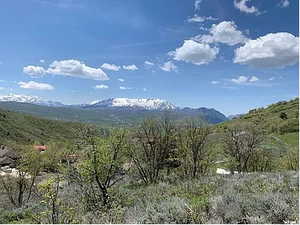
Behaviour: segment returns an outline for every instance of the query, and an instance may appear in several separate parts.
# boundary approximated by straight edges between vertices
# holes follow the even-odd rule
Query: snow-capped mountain
[[[47,101],[41,98],[35,96],[31,96],[10,94],[5,96],[0,96],[0,107],[4,109],[31,114],[50,119],[56,119],[102,124],[133,124],[151,115],[157,116],[161,116],[164,110],[168,110],[173,117],[178,119],[193,118],[201,118],[211,124],[219,123],[228,120],[225,115],[216,110],[203,107],[199,108],[179,108],[165,100],[157,99],[147,99],[139,98],[135,99],[125,98],[112,98],[99,101],[95,101],[89,104],[69,105],[65,105],[59,102]],[[33,105],[30,107],[24,107],[23,103],[29,103]],[[15,102],[15,104],[11,104],[10,102]]]
[[[36,96],[19,95],[15,94],[8,94],[10,95],[0,96],[0,102],[14,102],[27,103],[39,105],[49,106],[58,107],[63,106],[65,105],[59,102],[51,101],[46,101]]]
[[[107,107],[121,107],[140,108],[150,110],[172,110],[177,108],[176,106],[172,104],[165,100],[157,99],[147,99],[139,98],[135,99],[125,98],[111,98],[106,100],[94,101],[92,102],[88,105],[84,107],[86,108]]]

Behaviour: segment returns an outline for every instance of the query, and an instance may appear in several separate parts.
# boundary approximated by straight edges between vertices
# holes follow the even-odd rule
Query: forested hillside
[[[0,136],[1,144],[8,142],[13,142],[19,144],[29,144],[35,142],[46,142],[64,140],[71,140],[75,138],[77,133],[76,131],[84,125],[77,123],[75,123],[58,121],[43,119],[24,114],[0,109]]]

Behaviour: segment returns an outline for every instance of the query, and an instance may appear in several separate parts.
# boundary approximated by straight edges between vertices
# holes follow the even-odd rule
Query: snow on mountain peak
[[[8,95],[0,96],[0,102],[13,102],[28,103],[40,105],[53,106],[63,106],[63,104],[59,102],[49,101],[45,101],[41,98],[36,96],[31,96],[14,94],[10,94]]]
[[[0,96],[0,101],[5,102],[13,102],[30,103],[36,103],[42,101],[42,99],[36,96],[16,95],[18,94],[11,94],[4,96]]]
[[[137,98],[133,99],[125,98],[113,98],[109,99],[100,101],[95,101],[90,104],[90,106],[94,106],[111,107],[135,107],[142,108],[150,110],[159,110],[174,109],[177,107],[176,106],[170,103],[165,100],[157,99],[149,99]]]
[[[94,101],[89,104],[75,105],[80,106],[87,108],[104,107],[124,107],[137,108],[151,110],[169,110],[176,109],[177,107],[165,100],[160,99],[156,99],[132,98],[134,99],[126,98],[112,98],[98,101]],[[42,98],[35,96],[20,95],[14,94],[10,94],[5,96],[0,96],[0,102],[12,102],[29,103],[39,105],[58,107],[67,106],[59,102],[49,101],[43,100]]]

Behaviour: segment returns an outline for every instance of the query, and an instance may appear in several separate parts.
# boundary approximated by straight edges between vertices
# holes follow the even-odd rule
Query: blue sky
[[[0,10],[1,31],[0,40],[0,95],[19,94],[36,96],[69,104],[87,103],[97,99],[104,99],[114,97],[141,98],[158,98],[165,99],[178,106],[203,107],[215,108],[227,115],[246,112],[250,109],[267,105],[282,100],[287,100],[298,96],[298,63],[299,35],[298,12],[299,4],[297,0],[162,0],[87,0],[2,0]]]

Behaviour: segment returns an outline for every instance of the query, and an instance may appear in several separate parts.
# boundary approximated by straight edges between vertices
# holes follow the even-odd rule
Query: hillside
[[[225,122],[217,126],[220,127],[232,124],[238,124],[242,122],[254,122],[262,124],[263,126],[269,134],[274,134],[279,137],[284,141],[289,144],[298,147],[299,140],[299,97],[289,101],[283,101],[276,103],[270,105],[264,108],[252,109],[246,114],[242,115],[238,118],[233,119]]]
[[[75,139],[76,135],[76,130],[83,126],[82,124],[76,123],[57,121],[43,119],[20,113],[13,112],[5,110],[0,108],[0,144],[3,144],[7,142],[13,142],[19,144],[27,144],[35,142],[42,142],[63,140],[67,139],[70,140]]]

